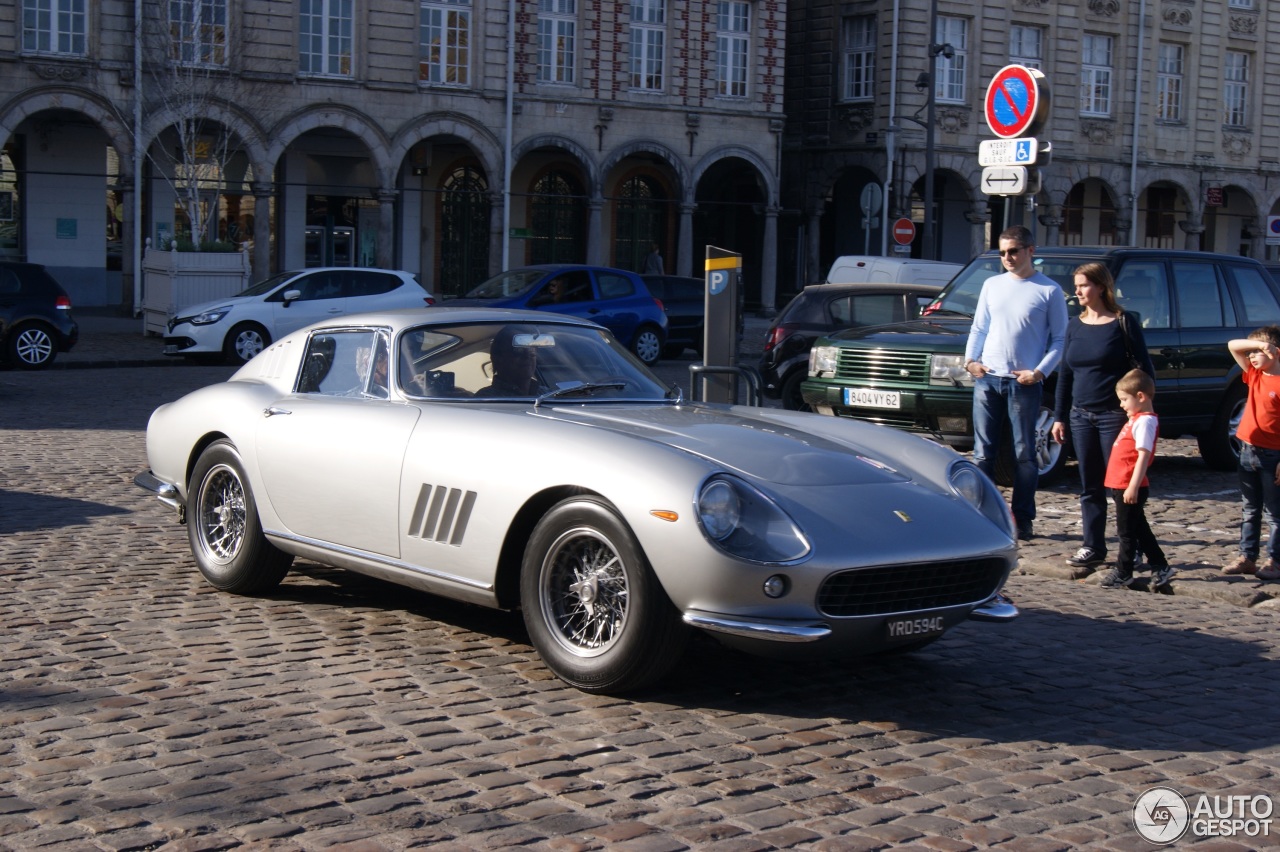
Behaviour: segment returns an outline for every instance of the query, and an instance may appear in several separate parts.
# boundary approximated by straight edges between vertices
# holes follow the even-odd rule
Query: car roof
[[[309,326],[310,329],[335,328],[368,325],[390,326],[397,329],[425,323],[455,324],[479,323],[529,322],[601,328],[598,324],[582,318],[538,310],[474,307],[434,307],[408,308],[351,314],[322,321]]]
[[[1104,259],[1114,257],[1139,257],[1155,259],[1163,259],[1172,258],[1241,261],[1249,263],[1261,263],[1255,259],[1233,254],[1203,251],[1122,246],[1035,246],[1035,255],[1047,257],[1079,257],[1095,259]],[[987,257],[999,257],[998,250],[990,248],[981,255]]]
[[[891,293],[916,292],[941,292],[944,285],[925,283],[897,282],[853,282],[835,283],[826,282],[807,285],[802,292],[818,296],[847,292],[860,293],[886,292]]]

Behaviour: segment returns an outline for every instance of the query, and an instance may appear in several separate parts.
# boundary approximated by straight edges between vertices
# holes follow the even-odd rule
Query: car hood
[[[212,309],[227,306],[233,307],[244,304],[263,301],[261,296],[230,296],[183,307],[176,310],[176,316],[185,317],[193,317]]]
[[[903,322],[888,326],[877,326],[847,329],[827,336],[829,340],[836,342],[856,342],[863,345],[899,349],[926,349],[964,347],[972,322],[969,317],[941,316],[937,318],[925,318]]]
[[[642,408],[605,406],[541,407],[538,415],[559,421],[600,428],[659,443],[689,452],[749,477],[785,486],[859,485],[904,482],[912,478],[895,470],[893,460],[864,443],[836,441],[751,413],[753,409],[712,407],[693,405]],[[879,432],[876,426],[863,428],[868,437]]]

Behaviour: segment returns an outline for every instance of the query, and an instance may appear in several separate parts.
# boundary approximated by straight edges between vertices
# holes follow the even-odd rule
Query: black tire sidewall
[[[246,359],[242,358],[237,351],[236,342],[240,335],[248,331],[256,333],[262,340],[264,349],[270,345],[271,339],[266,329],[254,322],[244,322],[233,327],[226,337],[224,344],[224,354],[227,360],[236,365],[247,363]]]

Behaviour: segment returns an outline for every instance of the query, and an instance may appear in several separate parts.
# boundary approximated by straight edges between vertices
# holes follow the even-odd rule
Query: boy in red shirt
[[[1145,371],[1134,369],[1125,374],[1116,385],[1116,393],[1121,407],[1129,417],[1114,443],[1108,461],[1103,485],[1110,490],[1116,510],[1116,521],[1119,544],[1117,563],[1100,584],[1108,588],[1128,587],[1132,582],[1138,550],[1145,554],[1152,571],[1149,591],[1155,591],[1169,584],[1174,570],[1168,563],[1146,519],[1144,508],[1149,494],[1146,473],[1153,459],[1158,430],[1158,419],[1153,410],[1154,381]]]
[[[1277,358],[1280,341],[1280,326],[1266,326],[1251,333],[1248,338],[1229,341],[1228,348],[1243,372],[1242,378],[1248,386],[1248,398],[1236,433],[1241,442],[1239,473],[1243,510],[1239,550],[1237,559],[1223,568],[1225,574],[1254,574],[1264,580],[1280,579],[1280,528],[1276,525],[1280,515],[1280,363]],[[1259,569],[1256,562],[1260,549],[1261,519],[1264,508],[1269,526],[1269,564]]]

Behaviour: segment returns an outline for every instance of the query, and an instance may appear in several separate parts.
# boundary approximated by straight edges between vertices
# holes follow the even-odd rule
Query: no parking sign
[[[1019,65],[1008,65],[997,72],[988,88],[985,100],[985,114],[986,120],[993,133],[1002,138],[1012,138],[1027,135],[1034,135],[1043,125],[1049,113],[1049,93],[1044,74],[1037,69]]]
[[[1264,241],[1265,245],[1280,245],[1280,216],[1267,216],[1267,229]]]

